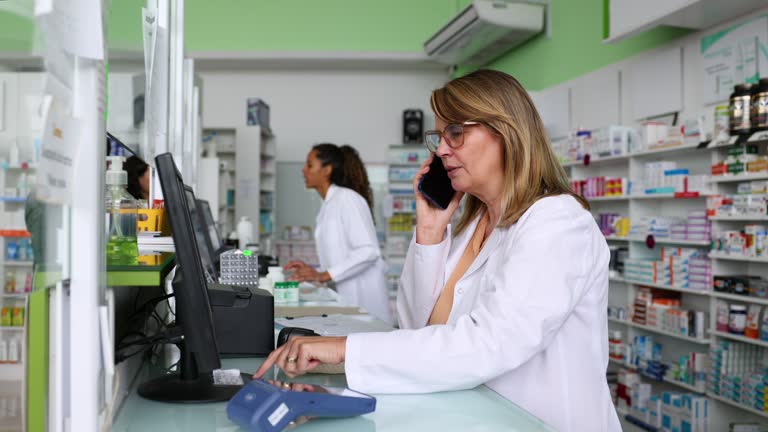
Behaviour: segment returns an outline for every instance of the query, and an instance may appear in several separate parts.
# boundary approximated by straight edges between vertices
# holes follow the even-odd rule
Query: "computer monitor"
[[[208,200],[198,200],[198,207],[203,217],[204,223],[207,228],[209,242],[213,251],[217,251],[223,246],[219,232],[212,213]]]
[[[181,353],[178,372],[164,375],[142,383],[138,390],[140,396],[154,400],[172,402],[209,402],[229,400],[241,387],[234,385],[217,385],[213,383],[212,371],[221,367],[218,346],[203,268],[194,231],[188,198],[181,176],[170,152],[156,157],[156,163],[175,246],[178,267],[173,282],[176,310],[176,336]]]
[[[109,132],[106,132],[107,154],[108,156],[113,155],[118,155],[127,157],[135,156],[140,158],[137,152],[129,146],[124,143],[119,139],[113,135]]]
[[[189,206],[190,214],[193,228],[203,267],[207,273],[207,282],[217,282],[218,278],[217,263],[214,257],[214,252],[211,248],[209,241],[206,227],[197,200],[191,187],[187,185],[184,185],[186,200]]]

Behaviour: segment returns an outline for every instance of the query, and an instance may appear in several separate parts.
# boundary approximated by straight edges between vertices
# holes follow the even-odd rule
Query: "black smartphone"
[[[455,194],[453,187],[441,160],[438,156],[434,156],[429,170],[420,180],[418,186],[419,192],[434,206],[444,209],[448,207]]]

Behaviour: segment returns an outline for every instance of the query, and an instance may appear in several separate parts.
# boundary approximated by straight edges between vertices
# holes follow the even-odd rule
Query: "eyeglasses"
[[[465,126],[470,126],[479,125],[479,122],[469,121],[461,123],[456,123],[447,125],[442,132],[438,130],[430,130],[425,132],[425,146],[432,152],[436,152],[441,140],[444,139],[449,146],[454,149],[460,147],[464,144],[464,132]]]

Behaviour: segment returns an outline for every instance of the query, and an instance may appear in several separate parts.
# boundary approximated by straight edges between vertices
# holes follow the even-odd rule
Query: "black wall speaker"
[[[403,143],[422,143],[424,130],[423,127],[423,114],[422,110],[416,109],[408,109],[403,111]]]

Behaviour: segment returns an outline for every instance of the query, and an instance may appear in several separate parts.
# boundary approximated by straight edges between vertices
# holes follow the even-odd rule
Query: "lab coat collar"
[[[324,203],[330,200],[335,194],[338,191],[339,187],[334,184],[331,184],[328,189],[326,193],[326,195],[324,199]]]
[[[465,273],[464,277],[468,276],[479,269],[487,260],[491,254],[498,246],[502,235],[501,230],[497,227],[495,227],[486,241],[480,252]],[[471,240],[472,234],[476,228],[481,218],[485,216],[481,213],[473,222],[471,228],[470,227],[464,232],[469,233],[465,246]]]
[[[323,198],[323,202],[319,211],[316,217],[316,227],[321,225],[321,221],[323,217],[326,210],[326,205],[338,191],[339,187],[332,183],[326,193],[325,198]]]

